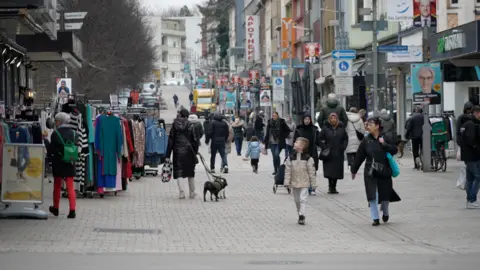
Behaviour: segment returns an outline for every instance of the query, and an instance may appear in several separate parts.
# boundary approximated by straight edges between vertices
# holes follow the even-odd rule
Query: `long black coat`
[[[285,149],[286,145],[286,139],[290,133],[291,132],[289,127],[284,119],[279,118],[278,121],[278,126],[276,126],[275,122],[272,118],[268,121],[267,130],[264,140],[265,148],[267,149],[269,148],[270,140],[270,135],[272,131],[272,129],[274,129],[278,128],[279,130],[279,142],[280,150]]]
[[[382,144],[375,138],[369,134],[361,143],[358,149],[355,159],[351,168],[351,173],[356,174],[364,161],[366,161],[364,172],[364,180],[366,195],[368,201],[375,200],[377,190],[379,195],[378,202],[387,201],[399,201],[400,199],[393,189],[392,177],[379,177],[376,173],[371,176],[368,173],[372,165],[373,160],[378,163],[382,164],[387,170],[387,174],[391,175],[391,171],[386,154],[388,151],[393,157],[397,152],[397,147],[391,141],[387,140]]]
[[[330,156],[329,160],[323,162],[323,174],[325,178],[334,179],[344,179],[344,152],[348,144],[348,136],[346,130],[341,122],[338,123],[337,127],[332,127],[327,121],[320,133],[320,137],[319,144],[322,149],[330,148]]]
[[[176,117],[169,133],[167,153],[166,157],[170,157],[173,151],[173,179],[192,177],[195,177],[196,155],[198,152],[199,145],[194,136],[193,132],[194,128],[190,128],[190,125],[195,125],[191,123],[190,124],[187,118]]]
[[[295,132],[294,139],[294,143],[297,139],[297,138],[301,137],[305,138],[309,140],[309,150],[308,152],[313,159],[314,159],[315,169],[318,170],[319,160],[317,146],[320,147],[320,132],[316,126],[312,124],[308,125],[298,125]]]
[[[52,173],[54,177],[73,177],[76,175],[75,164],[70,162],[67,163],[62,160],[62,156],[64,151],[64,145],[61,140],[57,133],[58,132],[53,132],[50,139],[50,142],[47,147],[47,152],[50,159],[52,163]],[[69,127],[61,127],[57,128],[57,129],[65,143],[70,142],[76,142],[76,135],[74,131]]]

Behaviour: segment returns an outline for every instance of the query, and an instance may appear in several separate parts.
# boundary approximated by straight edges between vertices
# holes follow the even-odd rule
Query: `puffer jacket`
[[[239,139],[243,138],[244,128],[244,124],[245,124],[243,120],[241,120],[237,123],[238,122],[234,122],[231,124],[233,131],[233,135],[235,139]]]
[[[289,186],[293,188],[303,188],[316,187],[316,171],[314,165],[314,161],[312,157],[307,153],[294,153],[286,160],[285,167],[285,176],[284,185]]]
[[[245,156],[248,158],[249,157],[252,159],[259,159],[261,151],[260,142],[256,141],[252,141],[254,142],[249,142],[248,145],[247,151]]]
[[[394,119],[392,119],[391,115],[387,113],[381,113],[379,116],[381,122],[382,128],[382,133],[383,131],[385,137],[387,137],[389,141],[395,142],[396,140],[396,127]]]
[[[344,108],[342,107],[337,99],[327,99],[326,103],[326,107],[323,107],[320,111],[319,115],[317,119],[317,122],[321,129],[323,129],[325,125],[326,121],[331,113],[336,113],[338,118],[344,125],[345,126],[348,120],[348,117]]]
[[[346,131],[348,136],[348,143],[347,147],[345,151],[347,153],[356,153],[361,142],[358,138],[357,135],[357,131],[361,133],[363,136],[365,133],[365,127],[364,123],[359,114],[350,112],[347,112],[348,122],[346,127]]]
[[[170,157],[173,151],[173,179],[192,177],[195,177],[196,154],[197,155],[199,146],[196,142],[191,126],[187,118],[179,117],[175,119],[170,131],[167,153],[166,157]]]
[[[217,114],[213,116],[213,120],[211,121],[209,131],[209,135],[207,136],[207,140],[209,141],[205,142],[208,144],[211,139],[212,143],[213,144],[222,144],[227,142],[229,138],[229,128],[230,130],[228,123],[225,122],[222,115],[221,114]]]

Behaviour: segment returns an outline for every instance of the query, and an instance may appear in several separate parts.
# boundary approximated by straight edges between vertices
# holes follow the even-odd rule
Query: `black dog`
[[[214,182],[210,181],[205,182],[204,187],[203,193],[204,197],[204,201],[206,202],[206,195],[208,190],[210,193],[210,198],[212,202],[213,200],[213,195],[215,195],[215,201],[217,201],[218,203],[219,195],[223,190],[223,199],[225,199],[225,190],[224,190],[227,186],[228,185],[226,179],[219,177],[215,177],[215,178]],[[222,198],[221,194],[219,198]]]

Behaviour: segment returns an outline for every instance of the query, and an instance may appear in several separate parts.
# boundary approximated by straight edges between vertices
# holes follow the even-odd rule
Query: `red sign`
[[[227,76],[223,76],[222,79],[221,78],[223,84],[225,84],[229,81]]]
[[[258,79],[259,79],[260,74],[258,70],[250,70],[249,72],[250,78],[251,80]]]
[[[259,50],[260,46],[260,42],[259,38],[260,30],[259,28],[260,24],[260,17],[252,15],[247,15],[245,20],[246,24],[245,28],[246,32],[246,44],[245,49],[246,61],[251,62],[260,59],[260,52]]]

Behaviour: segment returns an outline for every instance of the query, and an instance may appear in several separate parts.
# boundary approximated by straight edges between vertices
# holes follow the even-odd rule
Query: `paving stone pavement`
[[[62,215],[45,221],[25,220],[0,220],[0,251],[61,252],[95,253],[110,252],[143,253],[147,252],[164,253],[393,253],[430,254],[480,252],[480,237],[478,230],[480,211],[464,210],[464,192],[455,189],[456,169],[451,172],[426,174],[402,167],[402,175],[395,180],[395,187],[403,200],[391,206],[392,223],[374,228],[370,225],[362,178],[352,181],[346,170],[346,179],[339,183],[340,194],[335,196],[325,194],[326,184],[319,173],[318,180],[320,184],[318,195],[309,198],[306,227],[297,225],[293,198],[281,187],[275,195],[272,191],[271,156],[262,156],[259,175],[252,173],[248,162],[237,156],[229,155],[230,172],[228,179],[227,199],[219,202],[203,202],[202,198],[179,200],[176,182],[162,183],[158,177],[145,177],[130,184],[127,191],[102,199],[77,199],[78,218],[72,221],[66,218],[67,200],[63,198],[61,206]],[[198,194],[207,177],[202,167],[197,165],[196,185]],[[51,183],[47,187],[46,202],[41,208],[46,209],[51,200]],[[134,229],[129,232],[101,232],[105,230]],[[135,230],[160,230],[160,233],[139,233]],[[202,149],[204,156],[208,155],[205,145]]]

